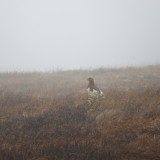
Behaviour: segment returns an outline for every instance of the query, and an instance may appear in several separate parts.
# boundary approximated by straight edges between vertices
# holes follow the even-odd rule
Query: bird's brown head
[[[88,80],[90,82],[94,82],[94,79],[91,77],[89,77]]]
[[[94,85],[94,79],[91,77],[88,78],[89,83],[88,87],[93,87]]]

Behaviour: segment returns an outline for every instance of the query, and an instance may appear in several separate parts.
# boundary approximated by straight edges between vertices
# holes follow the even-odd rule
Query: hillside
[[[112,68],[107,69],[103,68],[92,70],[59,71],[40,73],[42,72],[28,73],[0,73],[0,159],[5,160],[95,160],[159,160],[160,158],[160,78],[160,65],[152,65],[154,66],[120,68],[116,69]],[[97,84],[104,92],[106,98],[97,100],[91,104],[87,103],[87,92],[86,94],[87,78],[91,76],[95,78]]]

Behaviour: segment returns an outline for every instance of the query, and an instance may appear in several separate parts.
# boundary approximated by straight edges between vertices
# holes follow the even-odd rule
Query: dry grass
[[[108,69],[69,71],[61,71],[49,73],[0,73],[0,159],[5,160],[160,160],[160,106],[160,65],[154,66],[132,68]],[[106,96],[103,100],[96,101],[92,104],[87,104],[87,95],[85,91],[87,84],[87,78],[91,76],[94,77],[99,86],[104,92]]]

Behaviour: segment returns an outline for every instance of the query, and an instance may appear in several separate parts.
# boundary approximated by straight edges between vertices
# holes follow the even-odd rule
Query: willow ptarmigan
[[[95,99],[102,97],[104,97],[104,95],[102,91],[103,90],[101,90],[95,85],[94,80],[94,79],[90,77],[91,78],[88,78],[89,83],[88,86],[87,90],[88,92],[88,102],[90,102],[94,100]]]

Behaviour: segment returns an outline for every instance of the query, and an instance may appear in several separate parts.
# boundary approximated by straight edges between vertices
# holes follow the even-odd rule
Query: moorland
[[[0,159],[3,160],[160,160],[160,69],[160,65],[151,65],[149,66],[143,66],[120,68],[103,68],[83,70],[76,70],[44,72],[0,72]],[[87,77],[93,77],[98,87],[104,92],[105,98],[101,99],[97,99],[89,104],[87,100],[88,96],[86,91],[88,82]]]

